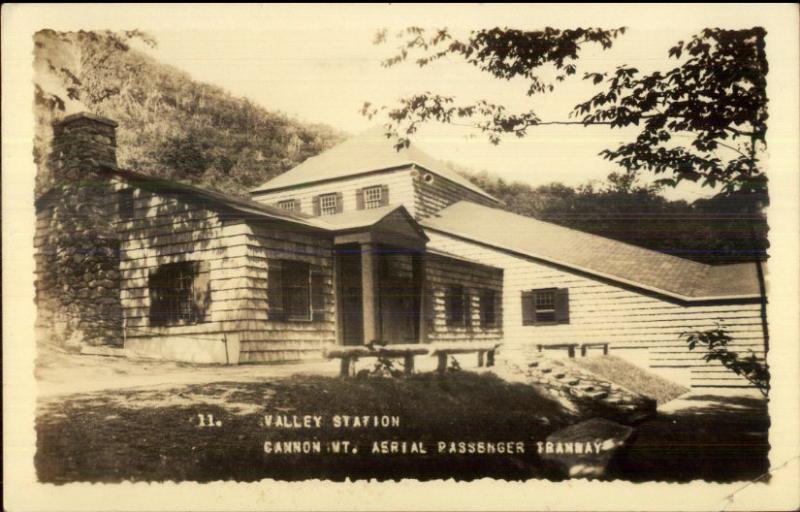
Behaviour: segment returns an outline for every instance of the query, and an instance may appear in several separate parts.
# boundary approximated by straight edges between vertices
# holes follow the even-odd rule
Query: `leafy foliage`
[[[555,90],[554,83],[541,77],[538,73],[543,66],[550,65],[556,72],[554,80],[558,82],[577,73],[576,61],[583,46],[593,44],[609,50],[616,38],[626,32],[624,27],[608,30],[597,28],[582,28],[562,30],[549,27],[535,31],[526,31],[504,27],[471,31],[466,39],[455,38],[446,27],[431,32],[419,27],[410,27],[395,35],[402,43],[395,55],[382,61],[385,67],[392,67],[406,61],[413,55],[420,54],[414,61],[418,66],[423,67],[443,58],[456,58],[500,80],[523,79],[527,84],[527,96]],[[400,106],[387,112],[392,121],[389,132],[398,138],[397,147],[407,147],[410,143],[408,137],[415,132],[419,123],[433,121],[456,124],[461,119],[477,119],[474,125],[488,134],[493,143],[499,143],[499,133],[513,133],[520,137],[526,136],[528,127],[543,124],[535,112],[509,113],[504,106],[485,100],[457,105],[454,97],[424,92],[400,100]],[[371,118],[384,109],[366,102],[361,113]],[[384,44],[387,40],[386,30],[376,35],[375,44]],[[405,124],[405,135],[399,135],[397,127]]]
[[[387,133],[396,137],[398,147],[407,146],[419,123],[432,121],[455,124],[466,122],[488,134],[494,144],[500,141],[499,134],[511,133],[523,138],[531,127],[553,124],[604,125],[611,127],[643,126],[635,140],[601,153],[604,158],[616,162],[630,172],[644,170],[663,175],[660,184],[674,186],[684,179],[713,187],[721,184],[723,192],[766,193],[766,179],[759,165],[759,153],[764,150],[767,118],[766,77],[768,69],[764,47],[765,30],[757,27],[744,30],[705,29],[687,42],[681,41],[669,51],[669,57],[681,61],[673,69],[643,75],[635,68],[620,64],[613,73],[584,72],[583,78],[596,85],[603,84],[605,90],[575,107],[569,120],[542,121],[533,110],[512,114],[504,106],[485,100],[459,105],[454,97],[423,92],[401,99],[398,106],[388,111]],[[413,53],[422,53],[414,62],[421,67],[445,57],[460,59],[497,79],[521,78],[529,82],[528,95],[554,90],[554,85],[543,81],[538,74],[546,64],[556,69],[556,82],[577,73],[576,61],[583,44],[599,44],[604,49],[610,48],[615,38],[624,33],[624,28],[612,30],[593,29],[524,31],[496,28],[471,32],[465,41],[454,39],[446,29],[440,29],[431,36],[420,28],[412,27],[397,36],[405,41],[398,54],[386,60],[384,65],[393,66],[405,61]],[[387,109],[366,102],[361,112],[370,118]],[[382,33],[375,39],[379,44],[386,41],[386,34]],[[689,144],[681,143],[680,138],[689,138]]]
[[[159,63],[133,46],[136,41],[154,46],[155,41],[140,31],[114,32],[70,32],[42,31],[36,34],[35,70],[37,131],[34,154],[39,167],[38,192],[45,191],[52,180],[44,158],[49,152],[52,122],[70,113],[86,110],[118,121],[118,159],[121,166],[168,179],[182,180],[225,192],[245,196],[247,190],[291,168],[342,140],[343,134],[327,126],[304,124],[255,105],[247,99],[236,98],[218,87],[193,81],[186,73]]]
[[[718,324],[717,328],[701,331],[691,331],[682,333],[681,338],[686,340],[689,350],[693,350],[698,347],[706,349],[704,357],[705,362],[718,361],[726,368],[743,377],[756,386],[763,395],[767,397],[770,387],[769,383],[770,377],[766,363],[751,350],[749,356],[744,356],[729,349],[728,345],[733,339],[724,327]]]
[[[766,178],[759,166],[758,152],[765,146],[767,112],[766,75],[768,70],[764,40],[766,33],[762,27],[744,30],[705,29],[686,43],[682,41],[669,50],[669,56],[679,60],[684,53],[687,58],[670,70],[641,76],[637,69],[620,65],[612,75],[586,74],[586,79],[606,81],[607,89],[575,107],[573,114],[585,124],[608,124],[612,127],[643,126],[636,140],[602,152],[603,156],[632,171],[643,169],[668,176],[660,180],[663,184],[674,185],[682,180],[699,181],[712,187],[720,183],[724,191],[762,192],[766,190]],[[675,144],[674,137],[685,137],[691,140],[688,144]]]

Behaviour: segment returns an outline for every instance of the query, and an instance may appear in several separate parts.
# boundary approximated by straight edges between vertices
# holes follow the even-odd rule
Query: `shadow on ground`
[[[669,404],[654,418],[639,425],[635,439],[615,459],[610,469],[612,477],[635,481],[689,481],[697,479],[720,482],[758,479],[769,471],[769,454],[768,431],[770,423],[765,399],[747,396],[726,396],[692,393]]]

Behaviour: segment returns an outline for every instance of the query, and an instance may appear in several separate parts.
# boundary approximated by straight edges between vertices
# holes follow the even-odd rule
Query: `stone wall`
[[[102,170],[103,166],[115,166],[115,123],[95,116],[81,114],[68,117],[55,125],[51,167],[55,174],[57,184],[37,202],[37,222],[35,235],[37,328],[40,341],[79,348],[80,344],[122,346],[122,313],[120,301],[119,240],[116,230],[117,221],[115,184]]]

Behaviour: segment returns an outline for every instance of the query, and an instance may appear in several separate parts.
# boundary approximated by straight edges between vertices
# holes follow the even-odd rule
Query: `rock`
[[[558,431],[548,436],[543,447],[542,459],[551,462],[563,472],[565,476],[572,478],[600,478],[605,477],[608,465],[614,453],[624,446],[634,432],[633,428],[602,418],[594,418]]]

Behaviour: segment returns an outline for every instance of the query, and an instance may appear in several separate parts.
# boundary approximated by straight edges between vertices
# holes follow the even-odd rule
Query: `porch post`
[[[417,343],[425,343],[427,340],[427,322],[425,317],[427,296],[426,289],[426,256],[424,252],[414,254],[412,261],[412,271],[414,283],[414,289],[417,296],[415,303],[417,309],[415,318],[417,321],[416,332],[417,330]]]
[[[379,340],[379,322],[378,315],[379,311],[378,304],[378,285],[377,262],[378,254],[376,253],[378,246],[373,243],[362,243],[361,248],[362,294],[363,310],[363,339],[365,344]]]

